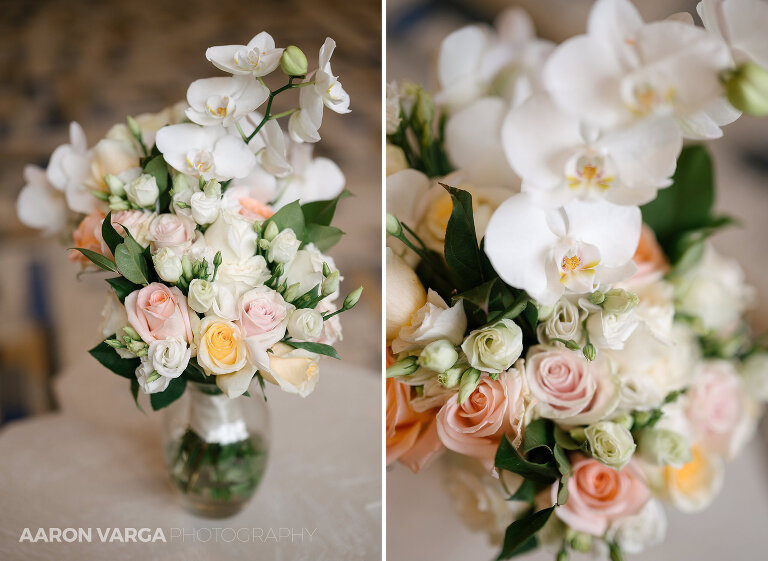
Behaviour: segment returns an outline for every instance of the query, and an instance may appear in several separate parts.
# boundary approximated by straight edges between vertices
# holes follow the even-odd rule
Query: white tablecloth
[[[268,386],[272,441],[271,456],[263,483],[246,509],[234,517],[214,521],[186,514],[175,502],[162,460],[159,429],[161,419],[158,413],[141,414],[134,405],[126,380],[108,372],[89,357],[60,375],[56,388],[62,412],[13,423],[0,431],[0,561],[35,560],[174,560],[365,561],[381,558],[380,377],[369,371],[325,359],[316,392],[305,400]],[[92,541],[68,543],[19,542],[25,527],[34,535],[40,527],[50,536],[48,528],[91,528]],[[125,539],[125,528],[160,530],[168,542],[102,543],[97,531],[118,528]],[[257,387],[252,399],[262,399]]]
[[[694,514],[686,514],[667,508],[668,526],[667,538],[662,545],[650,548],[640,554],[624,556],[629,561],[740,561],[768,559],[768,475],[764,445],[754,439],[739,461],[728,464],[723,490],[707,510]],[[387,478],[387,558],[396,561],[422,561],[429,560],[452,561],[489,561],[498,554],[498,548],[491,547],[485,534],[469,531],[459,518],[443,486],[441,465],[434,463],[416,475],[400,464],[388,469]],[[553,561],[554,555],[543,550],[515,558],[521,561]],[[586,560],[584,556],[572,554],[573,561]]]

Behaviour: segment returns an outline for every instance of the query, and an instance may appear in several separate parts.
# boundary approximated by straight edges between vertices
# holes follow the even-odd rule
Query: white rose
[[[562,297],[555,305],[547,319],[537,327],[537,332],[539,340],[544,343],[550,342],[554,339],[573,340],[578,344],[582,343],[583,336],[582,323],[588,313],[567,297]]]
[[[153,206],[157,200],[159,195],[159,189],[155,177],[144,173],[124,186],[127,199],[140,207],[148,208]]]
[[[409,168],[408,162],[404,152],[400,147],[387,142],[386,147],[386,173],[387,177]]]
[[[319,370],[316,355],[302,349],[295,349],[283,343],[277,343],[272,347],[272,351],[269,355],[269,362],[268,366],[260,368],[260,372],[266,381],[280,386],[283,391],[305,397],[314,391],[319,378]]]
[[[661,543],[665,537],[667,525],[666,516],[662,505],[657,499],[650,499],[639,513],[614,521],[609,528],[607,535],[608,540],[617,542],[621,549],[626,553],[634,554],[639,553],[648,547]]]
[[[148,350],[148,357],[152,362],[152,366],[157,373],[164,377],[171,378],[176,378],[182,374],[188,365],[191,355],[191,350],[186,341],[178,336],[163,340],[157,340],[151,343]]]
[[[755,399],[763,401],[768,401],[768,353],[756,353],[749,356],[742,364],[739,370],[748,394]]]
[[[427,302],[412,317],[410,323],[401,328],[397,336],[392,342],[392,350],[395,354],[414,349],[422,348],[431,342],[440,339],[446,339],[456,345],[462,344],[467,324],[462,301],[460,301],[450,308],[437,293],[430,289],[427,296]]]
[[[587,329],[590,335],[591,341],[598,349],[610,349],[621,350],[627,340],[639,325],[639,318],[634,315],[634,311],[619,314],[609,313],[604,310],[600,310],[590,315],[587,321]]]
[[[426,303],[426,291],[415,273],[391,248],[386,247],[386,280],[387,284],[386,305],[386,337],[389,342],[396,337],[401,328],[409,323],[412,316]]]
[[[121,329],[129,324],[124,305],[119,300],[113,290],[109,290],[107,294],[105,304],[101,314],[102,320],[100,331],[103,337],[110,337],[120,331]]]
[[[638,453],[646,460],[658,466],[671,465],[678,468],[692,460],[690,443],[685,436],[677,432],[664,428],[655,427],[643,429],[640,434],[638,441]]]
[[[204,225],[214,223],[217,219],[219,215],[221,204],[221,200],[216,197],[209,197],[204,192],[200,191],[191,194],[189,197],[189,205],[191,208],[191,216],[197,224]]]
[[[210,310],[215,298],[215,292],[213,284],[203,279],[193,279],[189,285],[187,300],[190,308],[199,313],[204,314]]]
[[[508,370],[520,356],[523,350],[522,329],[510,319],[502,319],[494,324],[471,332],[464,341],[461,346],[471,366],[485,372],[499,373]]]
[[[165,390],[169,385],[171,378],[160,375],[156,376],[155,368],[152,360],[147,356],[142,357],[140,365],[136,369],[135,373],[140,386],[145,394],[159,393]]]
[[[222,211],[218,218],[207,229],[204,236],[207,245],[217,251],[221,251],[223,262],[239,262],[253,257],[256,253],[258,236],[253,230],[252,223],[233,213]]]
[[[228,288],[217,281],[214,284],[214,292],[215,296],[212,303],[212,313],[218,317],[231,321],[235,321],[238,317],[237,310],[237,300],[234,294]]]
[[[332,258],[323,254],[312,244],[308,244],[297,252],[293,260],[286,264],[284,276],[280,280],[290,286],[297,283],[300,285],[300,293],[304,294],[315,286],[322,284],[324,277],[322,271],[324,261],[329,267],[331,272],[338,271]],[[326,299],[330,302],[334,301],[338,296],[339,292],[337,291]],[[343,281],[343,276],[338,279]]]
[[[617,470],[622,469],[630,460],[636,448],[632,435],[626,427],[609,421],[600,421],[586,428],[585,433],[593,457],[604,464]]]
[[[259,255],[255,255],[247,259],[240,261],[223,261],[219,268],[217,276],[216,284],[226,288],[234,297],[236,301],[243,293],[255,287],[262,286],[264,282],[270,278],[271,274],[263,256]]]
[[[163,247],[152,256],[154,267],[159,277],[163,280],[170,283],[177,283],[183,272],[181,258],[174,252],[172,248],[167,247]]]
[[[267,257],[270,262],[287,263],[294,259],[302,241],[297,239],[295,232],[289,228],[283,230],[271,241]]]
[[[310,341],[319,337],[323,328],[323,319],[320,313],[310,308],[294,309],[289,316],[287,327],[289,335],[294,339],[301,341]]]

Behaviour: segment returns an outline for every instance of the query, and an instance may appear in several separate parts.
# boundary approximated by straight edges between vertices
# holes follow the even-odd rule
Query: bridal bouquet
[[[326,253],[344,233],[331,225],[338,201],[347,196],[341,171],[332,160],[312,157],[311,143],[318,141],[324,107],[338,113],[349,113],[349,97],[331,71],[330,60],[336,43],[328,37],[320,50],[318,67],[308,74],[306,57],[298,47],[276,48],[272,36],[262,31],[246,45],[209,47],[206,58],[230,76],[196,80],[187,89],[187,101],[156,114],[142,115],[115,126],[95,146],[88,148],[82,128],[73,122],[70,142],[54,150],[46,171],[29,165],[17,213],[25,224],[73,239],[70,257],[84,266],[112,273],[103,329],[104,340],[89,352],[110,371],[129,379],[136,404],[140,390],[149,395],[152,409],[162,409],[182,396],[189,382],[214,399],[195,399],[193,431],[184,436],[176,461],[186,462],[184,488],[188,491],[201,472],[201,463],[211,462],[220,497],[231,490],[221,485],[232,473],[232,491],[249,496],[259,479],[243,485],[242,465],[224,468],[237,459],[257,460],[241,420],[229,418],[224,400],[246,394],[254,376],[264,390],[265,379],[288,392],[307,397],[318,383],[318,355],[338,357],[333,344],[342,337],[338,314],[354,307],[363,288],[356,289],[338,304],[340,273]],[[298,106],[278,113],[272,108],[279,95],[299,89]],[[264,80],[280,67],[288,82],[271,90]],[[277,119],[289,116],[287,137]]]
[[[597,0],[589,17],[588,32],[556,46],[535,37],[528,15],[516,9],[503,13],[494,28],[472,24],[444,39],[436,68],[441,90],[433,97],[415,84],[389,84],[387,104],[387,345],[387,463],[399,461],[417,471],[444,449],[452,452],[445,463],[446,485],[469,527],[489,534],[504,560],[541,545],[551,548],[559,561],[567,560],[571,551],[601,553],[615,561],[662,540],[666,527],[662,502],[688,513],[706,508],[721,487],[725,460],[737,458],[754,431],[761,401],[768,399],[768,350],[752,337],[744,316],[753,295],[738,264],[714,249],[707,238],[732,219],[715,214],[712,163],[704,145],[683,142],[717,138],[742,113],[768,115],[768,53],[762,31],[768,24],[768,4],[759,0],[706,0],[697,7],[705,28],[696,26],[689,14],[677,14],[662,22],[645,23],[628,0]]]

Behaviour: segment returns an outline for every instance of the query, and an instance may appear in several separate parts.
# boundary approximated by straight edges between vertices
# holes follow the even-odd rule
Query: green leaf
[[[305,235],[305,218],[298,200],[286,205],[279,210],[263,224],[264,229],[269,222],[275,223],[281,231],[287,228],[291,228],[298,239],[304,239]]]
[[[257,369],[256,375],[260,388],[261,389],[264,401],[267,402],[267,397],[265,389],[265,382],[261,374]]]
[[[566,451],[562,447],[557,444],[556,443],[553,449],[553,453],[559,472],[564,475],[569,475],[572,470],[570,460],[568,459]]]
[[[116,295],[122,304],[125,300],[125,299],[130,293],[140,289],[141,285],[135,284],[123,277],[114,277],[105,280],[110,284],[114,290]]]
[[[151,175],[155,178],[158,187],[161,194],[168,190],[169,180],[168,168],[162,155],[155,157],[148,161],[144,168],[144,173]]]
[[[319,343],[288,340],[289,341],[283,341],[288,345],[298,349],[303,349],[314,353],[323,355],[338,359],[340,358],[335,348],[329,345]]]
[[[131,390],[136,406],[142,413],[144,412],[139,403],[138,398],[140,386],[138,381],[135,377],[131,379],[130,387],[131,385]]]
[[[568,483],[572,474],[568,473],[562,476],[558,484],[557,505],[561,506],[565,504],[569,497],[569,490]]]
[[[113,228],[111,221],[111,210],[102,222],[102,237],[112,253],[114,254],[116,246],[123,242],[123,237]]]
[[[344,190],[334,199],[310,202],[305,204],[301,207],[306,225],[314,224],[324,226],[329,226],[334,216],[338,202],[352,195],[348,190]]]
[[[69,249],[78,251],[88,258],[93,263],[103,270],[109,271],[117,273],[118,270],[115,264],[108,258],[94,251],[83,248],[69,248]]]
[[[140,359],[136,358],[128,359],[123,359],[117,354],[116,350],[102,341],[100,344],[89,350],[89,353],[105,367],[117,375],[130,379],[135,379],[135,373],[136,369],[140,364]],[[113,336],[108,338],[115,338]]]
[[[313,243],[319,250],[324,252],[329,250],[339,242],[344,233],[343,231],[335,227],[316,224],[306,224],[304,243]]]
[[[115,258],[117,266],[117,271],[128,280],[134,284],[145,285],[149,284],[148,272],[148,268],[146,260],[143,254],[143,248],[139,245],[129,236],[127,236],[124,243],[117,245],[115,252]]]
[[[483,254],[478,245],[475,228],[471,194],[466,191],[441,184],[451,196],[453,203],[453,207],[446,231],[444,247],[444,253],[447,264],[455,274],[458,286],[462,291],[479,285],[485,281],[484,272]]]
[[[489,310],[489,300],[494,286],[499,279],[497,276],[491,280],[452,297],[452,303],[454,304],[460,300],[464,300],[470,302],[487,314]]]
[[[514,551],[524,544],[538,532],[546,523],[554,511],[555,506],[539,511],[517,520],[508,526],[505,533],[504,544],[497,560],[509,559],[514,555],[520,554]]]
[[[559,427],[555,425],[554,432],[554,436],[556,445],[565,450],[576,450],[580,448],[579,443],[575,440],[565,431]]]
[[[506,436],[501,441],[495,457],[495,467],[516,473],[527,479],[531,479],[538,482],[545,483],[551,483],[558,479],[560,473],[550,464],[541,464],[527,461],[516,451]]]
[[[511,495],[508,500],[512,500],[532,503],[535,497],[537,491],[537,487],[535,482],[529,479],[524,479],[514,494]]]
[[[180,376],[171,380],[168,387],[163,392],[150,394],[150,399],[151,405],[153,410],[158,410],[168,406],[182,395],[186,387],[187,382],[185,378]]]
[[[548,452],[552,453],[552,446],[554,445],[553,424],[549,419],[540,418],[533,421],[526,427],[523,440],[522,449],[523,453],[527,454],[536,449],[541,448],[545,448]]]

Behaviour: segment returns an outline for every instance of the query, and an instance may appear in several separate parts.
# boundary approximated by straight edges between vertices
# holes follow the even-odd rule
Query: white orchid
[[[58,233],[66,225],[67,211],[64,196],[50,182],[45,171],[35,165],[27,165],[24,169],[24,178],[26,183],[22,189],[17,200],[17,213],[21,222],[27,226],[41,230],[47,235]]]
[[[282,177],[292,172],[292,166],[288,161],[286,144],[284,132],[276,120],[268,120],[250,142],[249,146],[256,155],[263,170],[277,177]],[[255,112],[250,114],[241,123],[241,127],[246,136],[250,136],[263,119],[261,114]]]
[[[768,24],[768,2],[761,0],[702,0],[697,6],[697,10],[706,29],[721,36],[729,45],[736,63],[741,63],[747,61],[753,61],[764,68],[768,69],[768,38],[765,31]]]
[[[266,32],[261,32],[251,39],[247,45],[233,45],[209,47],[206,51],[206,58],[221,70],[237,75],[251,75],[257,77],[265,76],[275,70],[279,64],[284,49],[275,47],[275,42],[271,35]]]
[[[235,76],[203,79],[192,82],[187,91],[187,100],[190,106],[185,113],[192,122],[206,126],[221,124],[225,126],[233,125],[265,102],[269,96],[270,91],[263,83],[258,81],[251,76]]]
[[[336,46],[335,40],[327,37],[319,53],[319,66],[317,70],[307,76],[303,83],[315,82],[311,85],[302,87],[300,94],[299,109],[291,115],[289,122],[289,132],[294,142],[317,142],[320,138],[318,132],[322,122],[323,106],[327,107],[333,111],[342,114],[350,112],[349,106],[350,100],[349,96],[331,70],[330,59]]]
[[[215,179],[222,181],[234,178],[243,178],[250,174],[256,164],[255,156],[241,139],[230,134],[221,126],[202,127],[194,124],[186,123],[164,127],[157,132],[156,145],[168,163],[177,170],[184,174],[201,177],[206,180]]]
[[[597,0],[590,14],[587,34],[572,38],[557,48],[548,60],[543,72],[545,85],[555,102],[563,111],[592,125],[604,128],[612,128],[654,115],[662,115],[676,119],[685,137],[712,138],[722,135],[719,126],[738,118],[738,113],[727,109],[719,73],[732,65],[726,44],[716,35],[682,21],[670,20],[644,24],[635,7],[627,0]]]
[[[293,143],[290,147],[289,157],[293,172],[286,177],[278,181],[277,192],[273,202],[274,209],[278,209],[292,201],[299,200],[302,204],[313,201],[333,199],[341,193],[345,185],[345,178],[343,173],[336,163],[329,159],[321,157],[317,158],[312,158],[313,146],[311,145]]]
[[[602,198],[617,204],[642,204],[655,198],[658,189],[669,186],[683,142],[678,129],[673,121],[664,117],[653,117],[602,134],[594,128],[581,125],[579,121],[562,112],[546,94],[537,94],[509,113],[504,122],[501,135],[503,147],[509,162],[522,179],[522,190],[529,193],[538,203],[559,206],[575,198],[588,200]]]
[[[81,126],[75,122],[71,122],[69,129],[69,142],[58,146],[52,154],[46,172],[48,180],[55,188],[65,194],[68,208],[79,213],[88,214],[98,208],[99,202],[83,185],[89,175],[92,156],[88,149],[85,134]]]
[[[593,291],[598,285],[616,282],[631,277],[636,268],[631,260],[639,241],[641,227],[641,215],[638,207],[614,205],[604,201],[586,202],[575,200],[556,210],[548,210],[536,205],[529,194],[518,194],[505,201],[492,216],[486,231],[485,250],[499,276],[511,286],[525,290],[543,305],[553,305],[564,292],[585,293]]]

